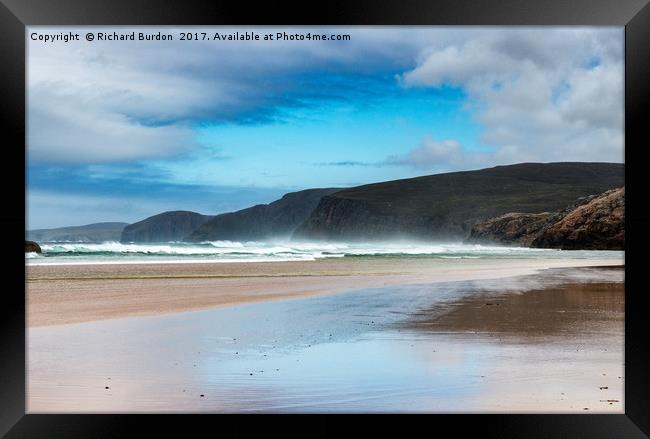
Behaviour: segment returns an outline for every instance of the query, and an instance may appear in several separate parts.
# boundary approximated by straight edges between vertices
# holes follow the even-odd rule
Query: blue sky
[[[462,169],[473,169],[524,161],[623,161],[622,118],[622,29],[610,28],[356,28],[330,30],[351,35],[351,41],[274,43],[216,42],[93,42],[45,43],[28,40],[28,113],[27,172],[28,228],[44,228],[104,221],[134,222],[163,211],[182,209],[214,214],[272,201],[289,191],[315,187],[341,187]],[[129,28],[80,29],[31,27],[28,33],[108,31],[131,32]]]

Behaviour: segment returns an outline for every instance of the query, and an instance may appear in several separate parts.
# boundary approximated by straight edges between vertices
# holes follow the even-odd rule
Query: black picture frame
[[[364,0],[346,1],[333,0],[292,6],[270,1],[256,5],[245,1],[57,0],[0,0],[0,63],[1,81],[0,108],[5,160],[5,168],[1,174],[5,208],[0,219],[10,249],[4,251],[5,288],[2,294],[0,377],[0,433],[9,437],[105,437],[130,436],[134,428],[169,432],[216,426],[215,419],[209,415],[55,415],[25,414],[25,319],[24,270],[25,195],[21,187],[25,178],[25,27],[32,25],[248,25],[268,24],[291,25],[602,25],[625,26],[625,144],[626,224],[625,414],[525,415],[437,415],[433,420],[414,417],[419,427],[440,428],[451,425],[456,434],[472,430],[488,436],[509,437],[646,437],[650,432],[650,385],[648,300],[643,281],[650,215],[645,213],[647,181],[644,171],[643,153],[648,144],[647,122],[642,115],[648,113],[650,100],[650,6],[647,0],[579,0],[575,1],[489,0],[451,0],[431,2],[423,0],[381,1]],[[366,427],[384,428],[391,417],[364,421]],[[316,421],[308,428],[335,432],[333,424]],[[237,422],[239,434],[259,423]]]

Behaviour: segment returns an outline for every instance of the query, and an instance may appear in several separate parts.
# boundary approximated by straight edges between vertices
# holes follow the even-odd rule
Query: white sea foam
[[[624,252],[580,251],[566,251],[512,247],[489,246],[474,244],[447,243],[441,244],[404,242],[368,243],[296,242],[291,241],[277,242],[255,242],[207,241],[199,243],[188,243],[176,242],[149,244],[142,244],[111,242],[91,243],[51,242],[41,243],[42,254],[26,253],[26,260],[29,265],[46,265],[146,263],[248,262],[287,261],[306,261],[327,258],[354,257],[384,257],[395,255],[410,257],[433,257],[443,259],[466,259],[512,257],[534,258],[539,257],[568,257],[572,258],[611,257],[622,257]]]

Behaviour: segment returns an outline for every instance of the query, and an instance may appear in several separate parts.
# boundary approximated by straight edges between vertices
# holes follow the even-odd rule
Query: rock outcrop
[[[475,243],[493,243],[526,246],[537,248],[622,250],[625,244],[624,219],[624,188],[616,188],[597,195],[583,197],[561,211],[537,214],[510,213],[478,223],[474,225],[466,242]]]
[[[39,244],[33,241],[26,240],[25,243],[25,253],[35,252],[36,253],[42,253],[41,246],[40,248]]]
[[[349,240],[394,239],[457,240],[466,238],[475,223],[512,212],[531,214],[556,211],[563,208],[575,199],[624,185],[624,168],[622,164],[603,163],[566,162],[562,163],[526,163],[479,170],[447,173],[360,186],[342,190],[322,198],[312,213],[293,235],[297,239]]]
[[[546,248],[575,249],[625,250],[625,197],[624,188],[618,188],[604,193],[578,206],[567,212],[558,220],[543,228],[538,237],[532,241],[531,247]]]
[[[537,214],[515,213],[510,213],[475,224],[472,228],[469,237],[467,241],[473,243],[481,243],[488,244],[497,242],[501,244],[510,244],[520,246],[530,246],[540,233],[543,228],[548,225],[554,215],[551,213],[546,212]]]

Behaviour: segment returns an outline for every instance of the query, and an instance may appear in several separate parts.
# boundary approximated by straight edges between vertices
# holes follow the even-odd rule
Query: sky
[[[134,222],[167,210],[188,210],[215,215],[275,200],[287,192],[316,187],[344,187],[415,176],[525,162],[586,161],[624,162],[623,119],[623,28],[564,27],[239,27],[180,28],[168,27],[29,27],[27,31],[27,217],[29,230],[108,221]],[[306,34],[349,35],[348,40],[263,41],[264,34]],[[86,41],[88,33],[136,34],[136,41]],[[215,31],[225,36],[236,31],[257,33],[261,41],[214,40]],[[171,34],[172,41],[138,41],[138,32]],[[44,37],[71,33],[79,33],[79,41],[44,41]],[[188,31],[210,39],[181,42],[179,33]]]

